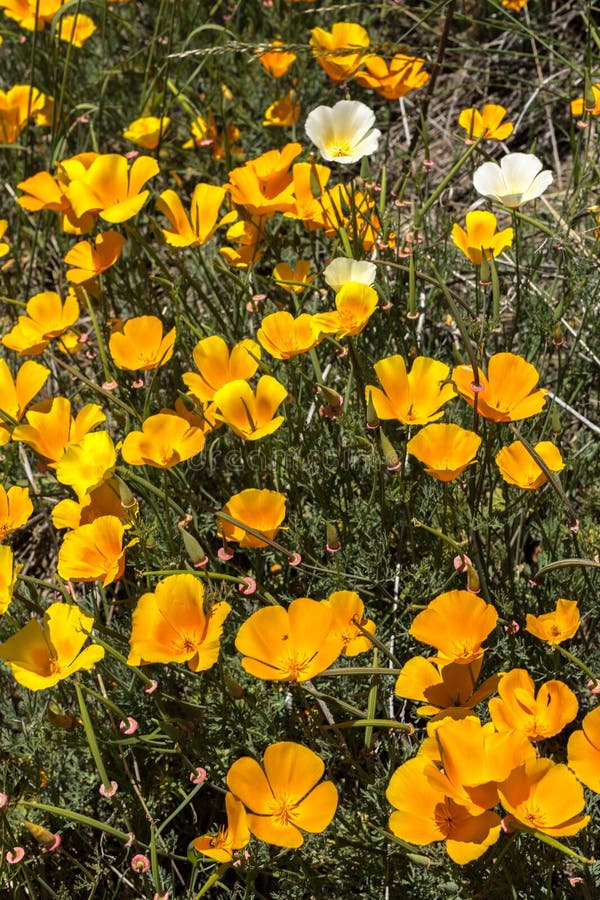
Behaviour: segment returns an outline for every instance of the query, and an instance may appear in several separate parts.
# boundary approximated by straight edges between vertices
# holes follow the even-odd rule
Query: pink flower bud
[[[110,786],[106,786],[103,782],[99,788],[99,793],[106,798],[112,798],[116,793],[118,789],[118,783],[115,781],[111,781]]]
[[[134,734],[137,730],[139,726],[137,721],[132,717],[128,715],[127,719],[120,722],[119,727],[120,731],[125,735],[130,735]]]
[[[207,773],[205,769],[201,766],[197,766],[194,771],[190,773],[190,781],[195,784],[201,784],[205,781],[207,777]]]
[[[131,867],[133,871],[142,874],[146,872],[150,869],[151,864],[149,859],[145,855],[141,854],[136,854],[131,861]]]

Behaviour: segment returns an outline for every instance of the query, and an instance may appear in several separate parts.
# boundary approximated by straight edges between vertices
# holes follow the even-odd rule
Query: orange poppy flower
[[[453,791],[435,765],[424,756],[418,756],[400,766],[393,774],[386,792],[387,799],[395,809],[389,820],[390,830],[401,840],[420,846],[445,840],[447,853],[454,862],[462,865],[479,858],[500,837],[501,825],[500,817],[496,813],[480,808],[474,813],[466,806],[458,803],[451,797]]]
[[[151,371],[167,363],[172,358],[177,329],[173,328],[163,337],[163,324],[160,318],[153,316],[138,316],[117,324],[113,331],[109,340],[109,351],[116,366],[120,369],[128,371]]]
[[[425,465],[425,472],[435,478],[444,482],[449,482],[461,475],[470,464],[474,463],[482,438],[471,431],[462,428],[454,424],[433,423],[426,426],[407,442],[407,452],[414,456]]]
[[[589,99],[584,96],[571,101],[570,106],[571,112],[573,116],[583,116],[585,113],[592,116],[600,116],[600,83],[590,84],[590,89],[591,95]],[[593,99],[593,106],[591,102]]]
[[[142,431],[131,431],[123,441],[121,452],[124,460],[131,465],[148,465],[158,468],[169,468],[200,453],[205,446],[205,437],[203,429],[189,425],[187,419],[170,412],[163,412],[149,417],[142,423]]]
[[[285,741],[270,745],[264,752],[263,768],[251,757],[243,757],[234,762],[227,773],[227,784],[230,790],[248,809],[247,823],[251,833],[260,840],[281,847],[296,848],[302,846],[304,839],[302,832],[320,833],[326,829],[334,817],[338,801],[337,789],[331,781],[319,782],[325,769],[323,762],[312,750],[294,742]]]
[[[66,272],[67,280],[76,284],[82,284],[96,277],[112,266],[119,259],[126,239],[119,232],[107,231],[96,236],[94,248],[89,241],[82,241],[78,243],[68,251],[64,258],[65,263],[75,267]]]
[[[577,696],[562,682],[554,679],[541,685],[536,698],[534,681],[525,669],[513,669],[501,678],[498,690],[499,698],[492,698],[489,702],[490,717],[498,731],[517,731],[525,735],[530,741],[539,741],[553,736],[561,732],[564,727],[576,717],[578,709]]]
[[[295,90],[290,90],[287,94],[272,103],[266,110],[264,114],[263,126],[268,127],[276,126],[281,127],[291,126],[298,122],[300,115],[300,106]]]
[[[533,758],[516,768],[498,788],[502,804],[518,823],[553,837],[569,836],[577,833],[588,824],[590,817],[581,813],[584,807],[585,800],[582,786],[566,766],[544,758]]]
[[[100,581],[105,587],[121,578],[125,568],[125,550],[137,541],[131,541],[122,548],[122,543],[125,527],[116,516],[102,516],[67,533],[59,551],[57,571],[61,578],[78,582],[87,582]]]
[[[261,322],[257,337],[264,349],[272,356],[277,359],[290,359],[308,351],[319,343],[319,329],[315,324],[316,317],[303,312],[295,319],[289,311],[282,310],[266,316]]]
[[[261,349],[258,343],[248,339],[240,341],[230,350],[222,337],[214,335],[197,342],[192,356],[200,374],[184,373],[183,380],[191,394],[202,403],[207,403],[213,400],[217,390],[232,381],[251,379],[257,370],[261,356]]]
[[[504,481],[526,490],[534,490],[544,485],[548,479],[545,473],[522,442],[517,440],[510,445],[502,448],[496,456],[495,460]],[[536,444],[534,450],[546,464],[549,470],[555,473],[564,469],[564,463],[559,450],[552,442],[544,441]]]
[[[425,85],[429,79],[429,73],[422,70],[425,63],[424,59],[399,53],[394,55],[388,64],[383,57],[372,54],[367,56],[364,60],[364,69],[357,72],[354,76],[355,81],[363,87],[374,89],[380,96],[389,101],[396,100]]]
[[[7,545],[0,545],[0,615],[4,614],[8,608],[12,599],[14,588],[17,578],[23,567],[21,564],[14,565],[13,550]]]
[[[439,595],[428,604],[427,608],[416,616],[409,630],[410,634],[417,640],[436,648],[439,652],[437,657],[432,657],[432,661],[445,665],[451,662],[467,664],[481,657],[485,649],[480,645],[496,626],[498,615],[493,606],[474,594],[463,590],[453,590]]]
[[[501,675],[497,674],[487,679],[477,688],[476,685],[484,657],[474,660],[469,664],[451,663],[445,664],[419,656],[408,660],[402,668],[396,682],[394,692],[398,696],[427,704],[415,710],[420,716],[433,716],[447,710],[472,709],[496,691]]]
[[[318,63],[333,81],[344,81],[351,77],[361,64],[365,56],[365,52],[370,44],[370,39],[366,30],[361,26],[355,23],[345,22],[338,22],[333,25],[331,33],[319,27],[312,28],[310,43]]]
[[[249,843],[250,833],[248,827],[246,810],[242,802],[233,796],[232,792],[226,792],[225,803],[227,818],[227,827],[219,830],[217,834],[207,834],[192,840],[192,846],[196,851],[219,862],[232,862],[235,851],[243,848]]]
[[[171,224],[172,229],[161,229],[166,242],[169,246],[180,247],[201,246],[211,239],[217,228],[235,218],[235,213],[229,213],[219,220],[219,211],[227,193],[224,187],[204,183],[200,183],[195,187],[190,204],[190,216],[186,214],[180,198],[172,189],[162,192],[156,203],[156,209],[164,214]]]
[[[295,205],[293,195],[291,165],[296,157],[303,151],[300,143],[288,143],[280,150],[271,150],[248,162],[243,166],[230,171],[228,188],[233,202],[245,207],[252,216],[269,216],[276,212],[292,211]]]
[[[90,431],[105,420],[105,415],[98,404],[86,404],[74,418],[71,414],[71,405],[69,399],[58,397],[35,404],[26,415],[27,424],[21,424],[13,430],[13,439],[25,443],[46,460],[49,467],[54,468],[69,444],[78,442]]]
[[[22,364],[14,378],[5,359],[0,359],[0,410],[11,422],[20,422],[27,406],[44,385],[50,373],[49,369],[34,361],[27,361]],[[0,419],[0,446],[10,441],[10,430]]]
[[[342,645],[342,652],[345,656],[352,657],[371,649],[373,645],[369,638],[359,630],[358,625],[370,634],[375,634],[376,626],[372,620],[363,618],[364,610],[364,603],[358,594],[353,591],[335,591],[321,603],[332,610],[333,616],[329,636],[329,640],[339,640]]]
[[[534,366],[521,357],[512,353],[504,352],[492,355],[489,360],[487,377],[478,369],[478,374],[480,389],[475,388],[472,366],[462,365],[455,368],[452,373],[452,380],[458,393],[473,407],[477,397],[477,409],[480,415],[496,422],[517,421],[537,414],[544,407],[547,389],[534,389],[540,377]]]
[[[2,344],[22,355],[39,355],[48,347],[50,340],[66,333],[79,318],[80,310],[77,298],[69,291],[63,305],[61,298],[57,293],[48,291],[37,294],[30,298],[26,306],[26,316],[20,316],[16,325],[2,337]]]
[[[558,599],[554,611],[538,616],[527,614],[526,619],[526,631],[553,646],[571,638],[576,634],[580,623],[580,615],[577,602],[565,599]]]
[[[33,513],[33,505],[30,498],[29,489],[24,487],[12,486],[7,490],[0,483],[0,542],[4,541],[8,535],[25,524]]]
[[[80,502],[90,493],[112,477],[117,459],[117,452],[111,437],[107,430],[85,434],[79,442],[70,442],[56,465],[56,476],[58,481],[73,488]]]
[[[309,680],[327,669],[340,654],[343,646],[341,638],[329,639],[334,615],[331,608],[310,598],[299,598],[291,602],[287,610],[279,606],[269,606],[254,613],[241,625],[234,645],[243,656],[242,663],[245,670],[256,677],[267,680],[300,682]]]
[[[573,732],[569,738],[567,750],[569,767],[581,782],[596,793],[600,793],[600,706],[584,716],[582,723],[582,729]]]
[[[166,577],[157,583],[154,593],[146,593],[139,600],[133,613],[128,664],[135,665],[154,663],[187,663],[189,670],[196,672],[208,670],[216,663],[220,650],[220,641],[223,624],[231,609],[230,605],[223,601],[217,602],[205,612],[204,586],[193,574],[180,574]]]
[[[226,541],[239,543],[241,547],[257,548],[266,547],[267,543],[254,535],[244,530],[242,525],[246,525],[263,534],[270,540],[274,539],[282,526],[286,512],[284,495],[276,491],[256,489],[247,489],[232,496],[223,507],[222,512],[239,521],[241,525],[237,525],[217,517],[218,535],[224,537]]]
[[[403,423],[412,425],[425,424],[440,418],[444,413],[439,409],[455,395],[454,386],[447,381],[450,371],[448,366],[437,360],[425,357],[417,357],[413,362],[411,371],[407,374],[405,361],[399,354],[381,360],[374,365],[375,371],[384,390],[371,385],[366,386],[366,398],[370,397],[379,419],[395,419]]]
[[[261,65],[270,76],[277,79],[283,77],[287,72],[297,57],[295,53],[285,49],[282,41],[278,40],[274,40],[269,45],[270,49],[265,51],[259,48],[256,52]]]

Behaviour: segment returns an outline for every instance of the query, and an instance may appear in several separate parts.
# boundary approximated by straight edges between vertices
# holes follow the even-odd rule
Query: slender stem
[[[75,682],[75,689],[86,736],[94,761],[103,785],[106,790],[111,790],[111,781],[106,770],[100,751],[86,703],[80,685]]]

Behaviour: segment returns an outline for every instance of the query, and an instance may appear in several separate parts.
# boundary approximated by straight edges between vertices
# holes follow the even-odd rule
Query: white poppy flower
[[[318,148],[323,158],[328,161],[333,161],[343,164],[351,164],[376,151],[381,133],[378,129],[374,129],[375,115],[369,107],[358,101],[341,100],[332,107],[320,106],[310,112],[305,123],[305,131],[310,139]]]
[[[372,286],[376,277],[376,264],[366,261],[358,261],[344,257],[338,257],[331,261],[324,271],[325,281],[332,289],[336,294],[347,283],[351,282],[364,284]]]
[[[485,162],[475,172],[473,178],[473,186],[479,194],[497,201],[508,208],[516,208],[527,202],[535,199],[541,195],[554,180],[551,170],[542,170],[543,164],[534,154],[510,153],[502,158],[499,165],[494,162]]]

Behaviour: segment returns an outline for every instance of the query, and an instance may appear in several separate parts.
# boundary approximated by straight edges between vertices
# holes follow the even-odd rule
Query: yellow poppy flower
[[[262,124],[266,127],[276,126],[281,127],[290,126],[298,122],[300,114],[300,105],[298,101],[296,91],[290,90],[286,95],[275,101],[266,109]]]
[[[0,259],[4,258],[10,251],[10,245],[7,240],[4,239],[6,232],[8,228],[8,221],[4,219],[0,219]]]
[[[163,337],[163,324],[160,318],[153,316],[138,316],[117,324],[109,339],[109,352],[116,366],[120,369],[128,371],[151,371],[165,364],[172,358],[177,329],[173,328]]]
[[[124,138],[145,149],[151,150],[155,150],[164,136],[169,127],[171,119],[167,117],[143,116],[132,121],[128,127],[123,133]]]
[[[362,283],[347,282],[335,296],[336,312],[316,314],[313,318],[315,333],[322,335],[335,335],[338,339],[361,333],[378,305],[378,295],[374,288]]]
[[[259,379],[255,393],[247,382],[240,380],[229,382],[215,393],[214,402],[219,411],[216,418],[226,423],[243,440],[257,440],[272,433],[280,427],[284,420],[282,415],[274,416],[278,407],[288,395],[287,389],[272,376],[264,375]]]
[[[484,104],[481,112],[475,108],[462,109],[458,121],[459,126],[465,129],[469,140],[483,138],[489,140],[505,141],[512,133],[514,128],[512,123],[503,121],[508,111],[503,106],[494,104]]]
[[[56,477],[59,482],[72,487],[77,495],[79,502],[88,494],[97,488],[105,481],[109,480],[113,474],[116,465],[117,453],[111,437],[107,431],[87,433],[79,442],[69,444],[56,466]]]
[[[577,833],[588,824],[590,816],[581,814],[585,804],[583,788],[566,766],[545,758],[535,758],[528,760],[514,770],[498,789],[502,804],[508,813],[512,815],[517,822],[553,837],[569,836]]]
[[[312,283],[314,276],[310,273],[311,265],[310,260],[298,259],[293,268],[289,263],[281,262],[276,265],[273,270],[273,277],[276,284],[284,290],[290,293],[297,294],[301,293]]]
[[[206,444],[203,429],[191,426],[187,420],[172,412],[163,412],[149,417],[142,423],[142,431],[133,431],[128,434],[122,444],[121,451],[124,460],[131,465],[148,465],[164,469],[169,468],[200,453]]]
[[[590,84],[591,97],[593,100],[593,107],[586,97],[577,98],[571,101],[570,106],[571,112],[573,116],[583,116],[585,112],[587,115],[596,116],[600,116],[600,83]]]
[[[295,319],[289,312],[282,310],[266,316],[261,322],[257,337],[264,349],[272,356],[277,359],[290,359],[308,351],[319,343],[319,329],[315,325],[314,316],[304,313]]]
[[[69,399],[58,397],[51,400],[39,402],[26,415],[27,424],[22,424],[13,429],[13,439],[25,443],[46,460],[49,467],[54,468],[69,444],[78,442],[90,431],[105,420],[105,414],[97,404],[86,404],[74,418],[71,414],[71,405]]]
[[[548,480],[546,475],[521,441],[517,440],[510,445],[502,448],[494,458],[504,480],[508,483],[527,490],[534,490],[545,484]],[[565,467],[559,450],[552,442],[544,441],[535,445],[534,450],[546,464],[549,470],[555,473],[560,471]]]
[[[96,30],[96,26],[93,20],[89,16],[79,13],[76,15],[65,15],[60,18],[56,29],[56,33],[60,40],[71,44],[77,48],[81,48],[86,41],[93,35]]]
[[[525,630],[552,646],[574,637],[579,627],[580,621],[580,615],[577,602],[565,599],[558,599],[554,611],[538,616],[527,614]]]
[[[15,143],[26,126],[30,118],[42,111],[47,99],[45,95],[36,88],[29,85],[15,85],[7,91],[0,90],[0,141],[9,144]]]
[[[167,217],[172,226],[172,230],[161,229],[166,242],[171,246],[178,247],[200,246],[206,243],[213,235],[218,227],[231,221],[232,213],[226,215],[218,221],[219,211],[227,193],[226,188],[205,183],[201,183],[195,186],[191,201],[189,219],[186,214],[179,196],[172,190],[165,190],[159,197],[156,203],[156,209]]]
[[[4,614],[10,604],[13,594],[14,586],[18,576],[23,567],[22,564],[14,565],[13,551],[9,546],[4,544],[0,546],[0,615]]]
[[[600,708],[599,706],[584,716],[582,723],[582,729],[573,732],[569,738],[567,750],[569,767],[581,782],[596,793],[600,793]]]
[[[227,828],[222,828],[215,834],[207,834],[193,840],[192,845],[195,850],[219,862],[232,862],[234,851],[241,849],[249,843],[250,833],[248,827],[246,810],[242,802],[236,798],[228,791],[225,797],[225,803],[227,818]]]
[[[84,524],[89,524],[101,516],[115,516],[125,523],[135,514],[137,503],[130,508],[125,508],[121,496],[119,485],[115,478],[110,478],[84,495],[77,501],[69,499],[62,500],[54,506],[51,513],[52,523],[57,530],[65,528],[73,530]]]
[[[456,395],[451,383],[447,381],[450,371],[449,367],[440,361],[426,357],[417,357],[413,362],[411,371],[407,374],[405,361],[399,354],[381,360],[374,365],[375,371],[384,390],[367,384],[366,391],[366,399],[370,397],[379,419],[395,419],[405,424],[415,425],[424,424],[440,418],[444,415],[440,408]]]
[[[501,829],[500,817],[494,812],[479,809],[473,813],[446,794],[453,792],[435,765],[424,756],[418,756],[400,766],[393,774],[386,792],[386,797],[395,810],[390,817],[389,826],[392,833],[402,840],[418,846],[424,846],[437,841],[445,841],[446,851],[453,861],[462,865],[477,859],[499,838]]]
[[[424,463],[426,473],[443,482],[449,482],[462,474],[469,465],[475,462],[475,458],[482,439],[473,432],[452,424],[436,424],[427,425],[408,441],[406,451]]]
[[[501,231],[496,231],[497,223],[496,217],[493,213],[484,211],[471,211],[465,217],[466,231],[459,224],[454,224],[452,230],[452,241],[473,264],[480,266],[483,260],[488,260],[497,256],[513,244],[513,228],[507,228]]]
[[[230,790],[248,809],[247,823],[251,833],[260,840],[281,847],[296,848],[302,846],[304,839],[302,832],[320,833],[326,829],[331,822],[337,809],[338,793],[333,783],[329,781],[319,783],[325,768],[323,762],[312,750],[294,742],[283,741],[271,745],[265,750],[262,769],[257,761],[249,757],[243,757],[235,761],[227,773],[227,784]]]
[[[271,606],[259,609],[241,625],[234,644],[243,657],[242,665],[247,672],[255,677],[267,680],[300,682],[309,680],[327,669],[341,653],[343,645],[341,638],[330,639],[333,616],[331,608],[310,598],[299,598],[292,601],[287,610],[279,606]]]
[[[367,31],[361,26],[355,23],[345,22],[338,22],[333,25],[331,33],[319,27],[313,28],[309,42],[318,63],[332,80],[337,82],[349,79],[359,67],[365,57],[365,52],[370,44],[370,39]],[[357,52],[348,52],[353,50]]]
[[[487,679],[478,687],[476,686],[483,660],[483,656],[466,665],[455,663],[445,664],[419,656],[410,659],[402,668],[395,683],[395,695],[427,704],[415,710],[420,716],[434,716],[446,710],[471,709],[484,700],[497,690],[500,674],[494,675]]]
[[[158,164],[153,158],[146,156],[139,156],[131,164],[122,154],[103,154],[97,156],[87,169],[82,165],[77,167],[71,166],[70,179],[65,192],[78,219],[89,213],[97,213],[104,220],[113,224],[125,222],[137,214],[143,206],[149,194],[149,190],[142,190],[143,185],[159,172]]]
[[[476,399],[478,413],[484,417],[497,422],[515,421],[527,418],[540,412],[545,403],[546,389],[534,389],[540,377],[535,367],[520,356],[507,352],[493,354],[489,360],[487,377],[478,369],[479,389],[475,386],[472,366],[466,365],[455,367],[452,373],[452,380],[457,392],[473,407]]]
[[[122,522],[115,516],[102,516],[67,533],[59,551],[57,571],[61,578],[78,582],[87,582],[100,581],[105,587],[121,578],[125,568],[125,550],[136,541],[129,542],[124,548],[122,542],[125,528]]]
[[[215,664],[218,658],[223,623],[232,608],[224,601],[217,602],[205,613],[204,604],[204,588],[198,578],[191,574],[170,575],[159,581],[153,593],[146,593],[139,600],[133,613],[128,664],[135,665],[154,663],[187,663],[189,670],[196,672],[207,670]]]
[[[91,668],[104,657],[104,649],[96,644],[82,649],[93,626],[93,618],[72,604],[58,602],[53,604],[44,612],[43,627],[34,619],[0,645],[0,658],[11,668],[13,676],[18,683],[33,691],[49,688],[78,671]]]
[[[182,377],[191,394],[202,403],[212,402],[217,390],[232,381],[248,380],[256,373],[261,356],[261,348],[255,341],[247,339],[239,342],[230,351],[224,339],[215,335],[199,341],[194,348],[193,357],[199,373],[185,373]]]
[[[409,631],[414,638],[437,649],[439,655],[430,659],[443,665],[453,662],[468,664],[481,657],[485,649],[480,645],[496,626],[498,615],[493,606],[474,594],[463,590],[453,590],[439,595],[430,602],[426,608],[415,617]]]
[[[218,535],[223,537],[226,541],[239,543],[241,547],[247,547],[258,548],[267,546],[266,542],[244,530],[242,525],[246,525],[263,534],[271,541],[275,538],[281,527],[286,514],[285,499],[284,495],[276,491],[257,489],[247,489],[232,496],[223,507],[222,512],[242,523],[237,525],[217,517]]]
[[[354,77],[357,83],[366,88],[372,88],[381,96],[390,101],[396,100],[421,87],[429,80],[429,73],[422,70],[425,63],[424,59],[399,53],[393,56],[388,65],[385,59],[374,54],[368,55],[364,60],[364,69],[357,72]]]
[[[372,620],[363,618],[364,610],[364,603],[358,594],[353,591],[335,591],[321,604],[331,609],[333,616],[328,640],[339,640],[342,645],[342,652],[345,656],[352,657],[369,650],[373,647],[372,641],[359,630],[358,625],[370,634],[375,634],[376,626]]]
[[[8,535],[24,525],[29,519],[33,512],[33,505],[30,498],[29,489],[25,487],[15,486],[10,487],[7,491],[0,483],[0,542],[4,541]]]
[[[83,284],[107,270],[119,260],[126,238],[113,230],[96,235],[94,247],[89,241],[81,241],[71,248],[64,257],[65,264],[76,267],[66,272],[67,280],[76,284]]]
[[[539,741],[553,736],[561,732],[564,727],[576,717],[578,709],[577,696],[562,682],[554,679],[541,685],[536,698],[534,681],[525,669],[514,669],[503,675],[498,688],[499,697],[491,699],[488,704],[491,719],[498,731],[517,731],[525,735],[530,741]]]
[[[277,79],[283,77],[287,72],[297,57],[295,53],[285,49],[282,41],[278,40],[274,40],[269,43],[270,50],[265,51],[260,48],[256,50],[260,63],[268,74],[272,77]]]
[[[504,8],[514,12],[520,12],[527,4],[528,0],[501,0],[502,4]]]
[[[52,339],[66,333],[78,320],[80,313],[79,303],[74,295],[69,293],[63,303],[58,293],[48,291],[34,295],[26,304],[26,316],[19,316],[18,323],[2,339],[2,344],[22,355],[39,355],[46,349]]]
[[[50,23],[62,5],[63,0],[0,0],[0,6],[7,17],[15,21],[23,28],[30,31],[41,30]]]
[[[14,379],[5,359],[0,359],[0,411],[12,422],[20,422],[27,406],[33,398],[42,388],[50,374],[50,369],[33,361],[27,361],[21,365]],[[10,431],[0,418],[0,446],[10,441]]]
[[[331,175],[331,168],[320,164],[299,162],[294,164],[292,170],[294,207],[285,213],[286,217],[300,220],[311,230],[319,228],[324,228],[328,221],[324,209],[327,194],[326,189],[327,183]]]

